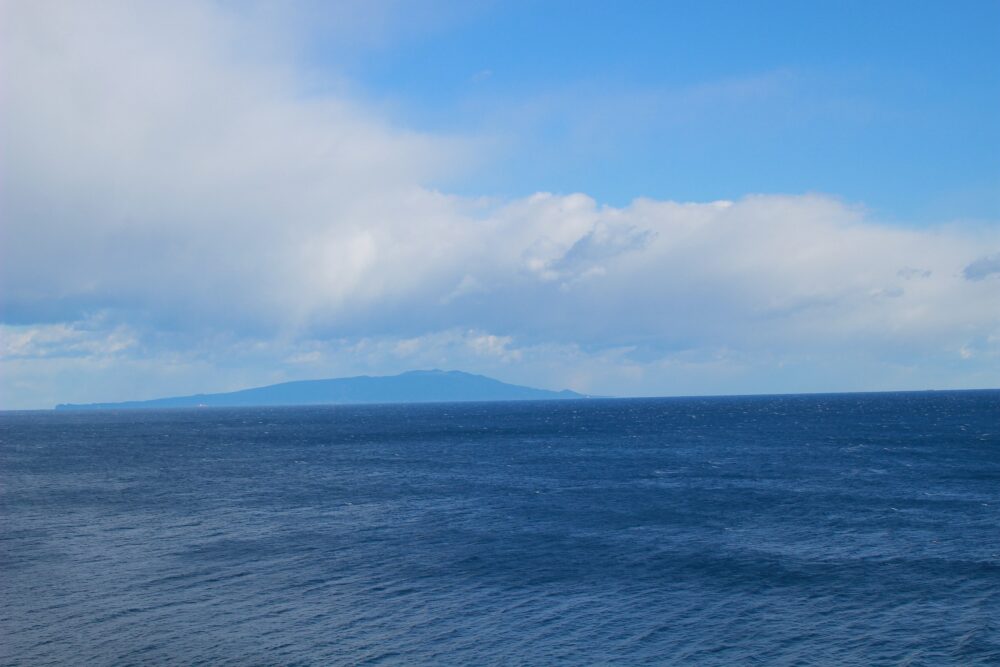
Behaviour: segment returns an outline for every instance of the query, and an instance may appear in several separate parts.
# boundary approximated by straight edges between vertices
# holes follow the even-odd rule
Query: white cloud
[[[137,340],[133,332],[123,325],[106,326],[98,317],[97,321],[48,324],[29,326],[13,326],[0,324],[0,359],[32,359],[56,357],[90,357],[106,359],[120,354],[136,346]]]
[[[763,390],[847,389],[997,384],[1000,311],[991,263],[1000,247],[998,227],[899,228],[876,224],[863,210],[826,196],[751,196],[732,202],[686,203],[640,199],[623,208],[603,207],[585,194],[545,194],[504,202],[441,194],[425,184],[473,159],[474,140],[423,134],[394,126],[342,90],[320,95],[286,62],[281,38],[253,59],[244,58],[243,40],[267,31],[253,11],[235,17],[209,3],[7,3],[0,36],[2,103],[0,299],[7,325],[3,331],[4,406],[41,405],[58,400],[115,399],[135,391],[220,390],[281,379],[435,366],[494,372],[509,380],[602,393],[691,393]],[[103,394],[66,388],[88,373],[102,377]]]

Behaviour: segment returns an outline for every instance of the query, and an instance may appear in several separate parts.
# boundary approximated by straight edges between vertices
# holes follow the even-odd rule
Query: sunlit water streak
[[[947,393],[132,412],[0,413],[0,664],[548,664],[618,663],[914,665],[1000,664],[1000,391]]]

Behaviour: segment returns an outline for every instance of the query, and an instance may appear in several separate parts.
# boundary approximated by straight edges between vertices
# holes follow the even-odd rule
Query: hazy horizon
[[[32,410],[46,410],[68,408],[114,407],[129,404],[153,404],[163,401],[201,397],[217,397],[285,386],[365,379],[394,379],[412,375],[432,373],[454,374],[500,382],[513,388],[536,390],[556,394],[569,391],[573,396],[557,399],[562,401],[566,398],[593,400],[598,399],[642,400],[647,399],[749,398],[756,397],[870,394],[942,393],[953,392],[1000,392],[1000,387],[989,387],[958,389],[947,389],[929,388],[905,390],[880,390],[845,392],[816,392],[754,393],[739,394],[713,393],[695,395],[683,394],[657,395],[615,395],[581,394],[561,387],[537,387],[507,383],[488,376],[470,373],[457,369],[411,369],[395,374],[305,378],[258,386],[241,387],[228,392],[195,392],[173,396],[156,395],[136,396],[124,401],[109,402],[97,401],[89,403],[58,403],[48,408],[36,408]],[[354,405],[368,403],[410,403],[423,401],[405,400],[383,400],[385,401],[346,402],[332,401],[321,403],[277,403],[263,402],[253,405],[283,407],[303,407],[313,405]],[[435,399],[427,402],[451,402],[469,400],[488,402],[515,400],[526,400],[504,398],[462,399]],[[529,400],[558,400],[550,397]],[[0,408],[0,412],[9,411]]]
[[[524,386],[612,396],[679,396],[997,388],[1000,384],[1000,47],[1000,3],[974,0],[946,6],[895,2],[817,6],[807,3],[636,3],[627,9],[602,3],[220,2],[0,2],[0,410],[229,391],[293,380],[393,374],[419,368],[457,369]]]

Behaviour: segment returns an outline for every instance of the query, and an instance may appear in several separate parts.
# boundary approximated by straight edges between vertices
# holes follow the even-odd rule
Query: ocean
[[[152,411],[0,413],[0,664],[7,665],[431,665],[663,664],[724,665],[1000,665],[1000,391],[952,392]]]

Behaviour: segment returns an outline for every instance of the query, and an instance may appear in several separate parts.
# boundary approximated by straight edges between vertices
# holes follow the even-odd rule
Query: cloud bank
[[[1000,228],[994,225],[907,228],[878,224],[862,208],[825,195],[749,195],[737,201],[690,203],[639,199],[622,208],[603,206],[586,195],[537,193],[514,201],[452,196],[427,185],[483,159],[479,138],[435,135],[395,126],[342,85],[318,86],[274,32],[272,15],[202,3],[39,3],[4,3],[0,39],[0,294],[2,407],[43,407],[58,401],[116,400],[182,392],[223,390],[287,379],[439,366],[486,372],[515,382],[601,393],[644,394],[994,386],[1000,383]]]

